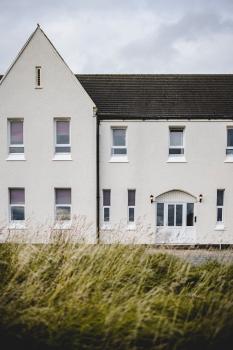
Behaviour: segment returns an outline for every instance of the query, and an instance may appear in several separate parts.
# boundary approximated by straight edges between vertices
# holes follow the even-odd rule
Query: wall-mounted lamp
[[[199,202],[201,203],[203,199],[203,195],[201,193],[199,196]]]
[[[150,200],[152,204],[155,200],[154,197],[154,196],[155,195],[150,195]]]

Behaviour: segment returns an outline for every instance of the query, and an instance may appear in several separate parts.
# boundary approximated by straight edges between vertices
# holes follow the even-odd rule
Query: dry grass
[[[9,349],[16,349],[20,346],[25,349],[173,349],[230,349],[233,342],[233,265],[222,265],[216,262],[210,262],[200,266],[194,266],[180,259],[165,253],[152,254],[148,252],[149,248],[137,246],[97,246],[79,245],[62,241],[52,244],[42,245],[4,244],[0,246],[0,333],[1,341],[7,342]]]

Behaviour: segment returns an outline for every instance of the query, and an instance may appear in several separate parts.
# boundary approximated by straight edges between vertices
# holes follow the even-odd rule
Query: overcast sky
[[[37,24],[40,23],[42,28],[54,44],[74,73],[233,73],[233,0],[71,0],[0,0],[0,73],[4,73]]]

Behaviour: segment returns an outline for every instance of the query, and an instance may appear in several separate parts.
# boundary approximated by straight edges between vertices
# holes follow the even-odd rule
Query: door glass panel
[[[157,226],[163,226],[164,224],[164,203],[157,203]]]
[[[168,205],[168,226],[174,226],[174,219],[175,215],[174,214],[174,210],[175,206],[173,205]]]
[[[178,204],[177,206],[176,204],[176,226],[182,226],[182,222],[183,210],[183,206],[182,204]]]
[[[187,213],[186,222],[186,226],[193,226],[194,224],[194,204],[192,203],[187,203]]]

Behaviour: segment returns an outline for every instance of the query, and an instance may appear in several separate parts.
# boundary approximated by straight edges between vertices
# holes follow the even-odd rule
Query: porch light
[[[201,204],[203,197],[203,195],[201,193],[199,196],[199,201]]]
[[[154,196],[152,195],[150,195],[150,200],[152,204],[155,200],[154,201]]]

